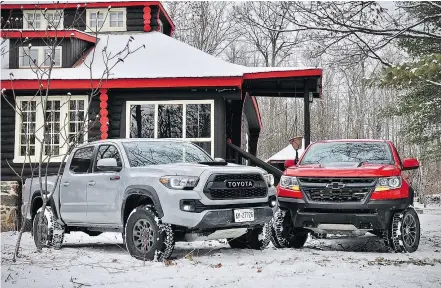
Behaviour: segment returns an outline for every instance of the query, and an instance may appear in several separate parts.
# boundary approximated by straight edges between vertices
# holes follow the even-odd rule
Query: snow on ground
[[[441,287],[441,212],[426,210],[421,216],[422,236],[419,250],[411,254],[386,253],[381,240],[373,236],[335,238],[321,240],[309,239],[304,249],[276,249],[272,246],[263,251],[229,249],[227,244],[214,241],[187,243],[178,243],[173,255],[174,259],[166,263],[143,262],[130,257],[123,247],[120,234],[106,233],[96,237],[90,237],[80,232],[67,235],[62,249],[58,251],[46,249],[41,253],[37,253],[29,232],[24,235],[21,258],[15,263],[10,262],[16,237],[15,233],[2,233],[1,240],[2,260],[1,287],[175,287],[361,287],[408,287],[429,288]]]

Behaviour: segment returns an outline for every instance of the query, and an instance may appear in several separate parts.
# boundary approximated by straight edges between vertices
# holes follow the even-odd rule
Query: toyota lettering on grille
[[[225,181],[227,189],[228,188],[247,188],[252,187],[254,186],[254,182],[250,180],[228,180],[226,181]]]

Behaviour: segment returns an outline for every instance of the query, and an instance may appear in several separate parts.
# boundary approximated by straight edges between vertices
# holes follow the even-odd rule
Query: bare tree
[[[91,82],[88,103],[83,103],[82,108],[77,106],[72,110],[68,109],[70,115],[60,116],[63,106],[71,105],[72,96],[69,91],[62,101],[54,101],[50,99],[52,74],[57,61],[56,47],[67,40],[64,34],[58,34],[58,26],[63,16],[62,3],[59,9],[55,9],[55,14],[50,14],[45,10],[35,9],[34,14],[40,12],[48,26],[44,27],[46,31],[53,30],[56,36],[41,38],[45,46],[43,60],[38,62],[31,52],[32,47],[31,39],[20,37],[12,46],[10,42],[7,49],[3,49],[2,54],[17,48],[22,49],[23,60],[31,71],[39,87],[27,101],[21,101],[19,106],[14,88],[14,74],[10,74],[11,91],[1,90],[2,97],[15,113],[15,117],[20,119],[21,123],[29,117],[36,117],[40,112],[42,121],[40,127],[35,124],[23,125],[24,133],[20,139],[21,153],[25,155],[25,160],[19,169],[13,167],[7,158],[8,164],[21,183],[22,188],[25,183],[25,177],[31,176],[30,185],[32,185],[32,181],[38,181],[39,189],[43,203],[38,221],[38,226],[42,231],[44,214],[46,210],[46,205],[55,193],[62,176],[64,164],[70,152],[78,145],[85,141],[85,137],[96,123],[99,115],[89,109],[94,98],[99,95],[103,81],[107,79],[114,68],[123,63],[125,59],[143,47],[132,47],[133,36],[128,37],[126,44],[123,49],[116,51],[109,51],[108,46],[109,36],[101,53],[105,69],[97,73],[101,76],[97,78],[93,72],[96,53],[96,45],[89,51],[82,51],[82,57],[85,66],[89,69]],[[55,182],[50,190],[47,185],[48,170],[51,165],[56,165]],[[22,215],[22,227],[19,234],[13,260],[15,260],[19,250],[22,233],[24,232],[26,215]],[[64,228],[56,220],[53,224],[53,238],[58,237]],[[94,36],[99,39],[102,26],[90,27],[84,23]],[[81,13],[85,12],[78,7],[72,26],[64,29],[74,29]],[[23,21],[29,22],[33,30],[37,30],[33,25],[32,21],[24,16]],[[69,130],[73,123],[76,127],[74,131]],[[55,163],[51,161],[56,157],[59,162]],[[92,80],[98,80],[98,84],[94,85]],[[42,246],[37,244],[37,249],[41,250]],[[39,155],[32,156],[37,150]],[[26,171],[30,171],[31,175],[26,175]],[[59,123],[57,119],[65,119]],[[107,11],[112,11],[110,6]],[[108,18],[108,13],[103,17]],[[36,243],[41,243],[39,238]],[[64,148],[62,153],[60,147]]]

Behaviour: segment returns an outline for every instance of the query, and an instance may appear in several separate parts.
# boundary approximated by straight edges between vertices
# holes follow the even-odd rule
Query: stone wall
[[[17,207],[18,203],[18,181],[1,181],[1,211],[0,209],[1,217],[1,231],[17,230],[18,224],[18,211]]]

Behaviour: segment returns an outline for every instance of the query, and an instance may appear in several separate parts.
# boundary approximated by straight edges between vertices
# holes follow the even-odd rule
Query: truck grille
[[[371,193],[375,186],[376,182],[376,178],[298,178],[301,190],[309,200],[319,202],[361,202]]]
[[[266,183],[261,175],[256,173],[257,174],[215,174],[210,176],[204,189],[204,193],[209,199],[216,200],[246,199],[253,198],[263,198],[267,196],[268,188]],[[234,181],[249,180],[253,181],[253,187],[227,188],[226,181]]]

